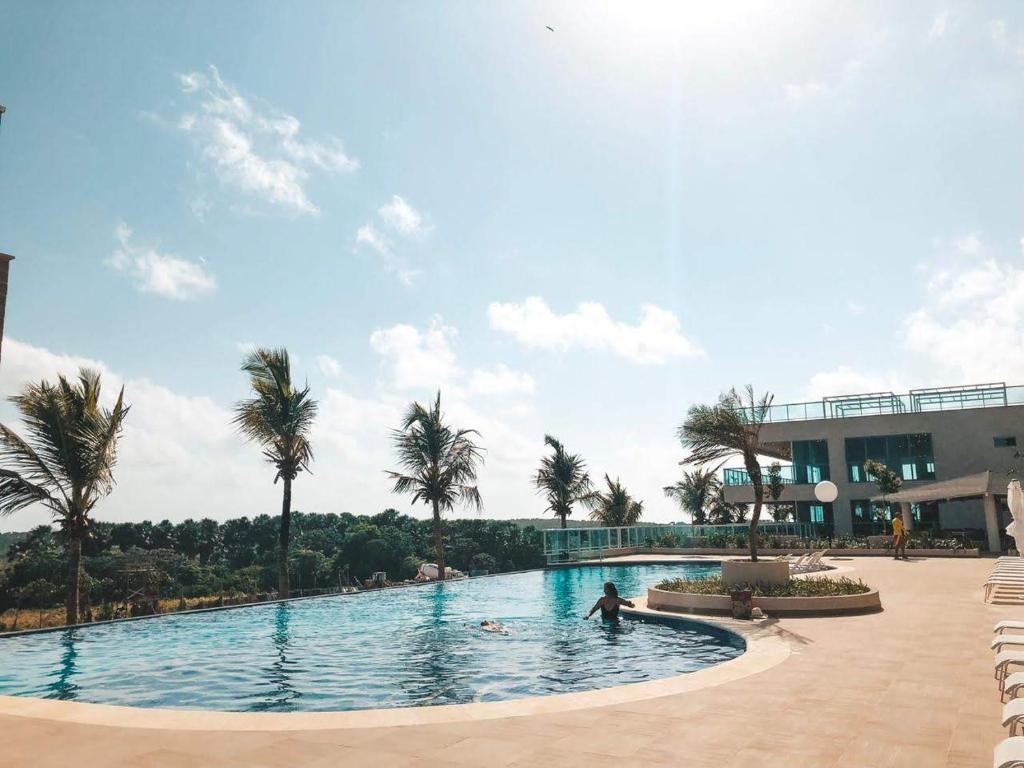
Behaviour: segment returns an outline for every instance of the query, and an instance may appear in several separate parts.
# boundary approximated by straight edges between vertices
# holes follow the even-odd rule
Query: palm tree
[[[77,384],[61,375],[54,386],[46,381],[26,386],[20,395],[10,398],[24,421],[28,437],[24,440],[8,427],[0,425],[0,460],[5,466],[0,472],[0,515],[6,515],[37,502],[47,507],[60,526],[66,541],[68,566],[65,621],[69,625],[78,624],[82,542],[89,532],[91,512],[99,500],[111,492],[114,484],[113,470],[116,463],[117,445],[129,407],[124,404],[122,387],[112,410],[100,406],[101,382],[99,372],[83,368],[79,372]]]
[[[587,505],[591,508],[590,518],[600,522],[603,527],[622,527],[635,525],[641,519],[643,508],[643,501],[634,501],[627,490],[617,478],[614,482],[606,473],[605,480],[607,487],[607,492],[594,492],[586,500]]]
[[[752,561],[757,561],[757,530],[764,498],[764,484],[758,456],[762,449],[760,437],[761,428],[767,417],[773,398],[769,393],[757,398],[752,387],[748,384],[743,397],[733,388],[721,395],[716,405],[692,405],[678,431],[678,435],[684,447],[690,450],[689,461],[698,464],[719,462],[736,455],[741,456],[754,489],[754,506],[750,521],[750,555]]]
[[[388,477],[394,481],[393,492],[412,495],[412,503],[421,502],[432,506],[434,541],[439,581],[445,579],[445,563],[442,513],[453,509],[456,503],[474,507],[478,510],[482,508],[482,499],[476,484],[479,464],[483,463],[483,450],[474,443],[472,437],[479,434],[476,430],[455,428],[446,423],[441,408],[441,396],[439,391],[435,401],[428,409],[416,401],[411,403],[399,429],[393,430],[392,435],[398,454],[398,463],[405,472],[387,471]]]
[[[683,511],[691,516],[691,523],[695,525],[704,525],[709,523],[708,515],[713,501],[722,485],[714,469],[707,469],[698,468],[692,471],[684,471],[683,478],[674,484],[663,488],[665,495],[675,501]]]
[[[588,498],[592,492],[592,484],[586,469],[586,465],[581,456],[567,453],[562,443],[551,435],[545,435],[544,439],[545,445],[553,448],[553,453],[543,458],[534,479],[534,483],[538,492],[543,492],[548,503],[547,509],[560,518],[562,529],[566,528],[567,518],[572,512],[573,505]]]
[[[284,481],[279,536],[278,567],[279,597],[288,598],[290,593],[288,559],[290,534],[292,482],[301,471],[309,471],[309,463],[313,458],[309,435],[318,407],[316,402],[310,398],[308,384],[299,390],[292,384],[289,357],[286,349],[257,348],[243,359],[241,370],[249,375],[254,397],[237,403],[233,423],[242,435],[263,447],[263,456],[277,469],[273,482]]]

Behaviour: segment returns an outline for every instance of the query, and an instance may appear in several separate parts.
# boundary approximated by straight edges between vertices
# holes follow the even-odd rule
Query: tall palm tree
[[[622,527],[634,525],[641,519],[643,508],[643,502],[633,500],[630,494],[617,478],[614,482],[606,473],[605,480],[607,487],[607,492],[594,492],[585,500],[591,510],[590,515],[591,519],[598,521],[605,527]]]
[[[249,375],[251,387],[255,397],[237,402],[233,422],[241,434],[262,447],[264,457],[277,469],[273,483],[283,480],[283,490],[279,536],[278,569],[279,597],[288,598],[290,593],[288,559],[290,532],[292,483],[300,472],[309,470],[309,463],[313,458],[309,435],[319,405],[310,397],[308,384],[300,389],[292,384],[289,356],[286,349],[257,348],[243,359],[241,370]]]
[[[748,384],[742,397],[734,388],[722,394],[715,405],[696,405],[691,407],[684,422],[677,431],[684,448],[690,449],[689,461],[698,464],[719,462],[736,455],[741,456],[754,489],[754,506],[750,521],[750,555],[752,561],[757,561],[757,530],[764,499],[764,482],[758,456],[762,449],[760,437],[761,429],[768,415],[773,398],[769,393],[757,398],[752,387]]]
[[[77,384],[60,375],[55,386],[46,381],[26,386],[21,394],[10,398],[22,417],[28,437],[24,440],[8,427],[0,425],[0,502],[0,515],[10,514],[33,503],[39,503],[48,509],[59,524],[66,540],[68,567],[65,620],[68,625],[78,624],[82,542],[89,532],[91,512],[99,500],[112,492],[118,442],[129,407],[124,404],[122,387],[112,410],[100,406],[101,382],[99,372],[83,368],[79,372]]]
[[[551,435],[545,435],[544,440],[546,446],[552,448],[553,453],[542,458],[541,465],[534,478],[534,485],[539,493],[544,493],[548,505],[547,509],[559,517],[563,530],[567,525],[567,518],[572,512],[573,505],[586,499],[591,495],[593,488],[583,460],[579,455],[567,453],[562,443]]]
[[[675,501],[683,511],[691,516],[691,523],[695,525],[704,525],[709,523],[709,512],[715,498],[722,484],[716,473],[716,469],[708,469],[698,468],[691,471],[684,471],[683,478],[672,485],[663,487],[664,494]]]
[[[399,429],[393,430],[392,435],[398,454],[398,462],[403,471],[387,471],[388,477],[394,481],[393,492],[412,495],[412,503],[422,502],[431,506],[433,518],[434,542],[438,571],[437,580],[445,579],[445,563],[442,513],[453,509],[456,503],[471,506],[478,510],[482,508],[482,499],[476,484],[479,464],[483,464],[483,450],[473,442],[473,436],[480,435],[476,430],[455,428],[446,423],[441,407],[441,396],[439,391],[435,401],[428,409],[416,401],[411,403]]]

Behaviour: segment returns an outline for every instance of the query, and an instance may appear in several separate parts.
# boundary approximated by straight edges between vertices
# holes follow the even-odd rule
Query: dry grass
[[[64,626],[65,611],[62,606],[42,609],[34,608],[23,609],[19,612],[9,609],[0,614],[0,632]],[[188,610],[251,602],[256,602],[259,596],[239,594],[221,597],[186,598],[182,600],[175,598],[159,599],[156,604],[156,614],[174,613],[183,610]],[[123,618],[129,615],[140,615],[125,612],[123,603],[113,606],[93,607],[92,620],[96,621],[114,618]]]

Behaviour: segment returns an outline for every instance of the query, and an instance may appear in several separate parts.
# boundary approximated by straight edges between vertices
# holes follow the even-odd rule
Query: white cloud
[[[266,511],[272,511],[272,477],[260,463],[258,451],[246,449],[230,425],[231,413],[207,396],[181,394],[147,379],[120,375],[100,361],[72,355],[60,354],[7,337],[4,341],[0,388],[7,395],[20,391],[27,383],[47,379],[53,381],[59,373],[73,378],[82,366],[98,370],[102,376],[104,401],[111,405],[123,385],[126,402],[130,404],[115,472],[117,483],[112,495],[99,503],[94,513],[101,519],[128,520],[221,516],[226,509],[236,514],[251,514],[255,504],[266,502]],[[50,519],[44,509],[33,508],[12,517],[5,525],[19,530]],[[4,422],[20,433],[24,429],[13,408],[5,402],[0,408]]]
[[[968,233],[954,240],[952,245],[955,252],[963,256],[972,257],[979,255],[982,250],[982,242],[978,233]]]
[[[305,185],[312,169],[330,172],[348,172],[358,168],[358,161],[347,154],[336,137],[323,142],[301,138],[299,119],[263,103],[250,101],[222,79],[216,68],[211,66],[209,73],[195,72],[179,75],[180,88],[186,96],[199,98],[198,109],[184,113],[178,122],[178,128],[194,138],[203,158],[209,161],[221,181],[267,203],[298,213],[317,213],[319,209],[309,198]]]
[[[943,268],[936,264],[927,265],[933,276],[925,284],[925,293],[919,306],[909,312],[902,320],[902,341],[898,349],[904,362],[899,373],[882,374],[860,371],[845,366],[815,375],[808,386],[807,395],[816,396],[853,391],[897,391],[913,385],[981,383],[995,381],[1024,383],[1024,310],[1024,267],[986,255],[988,248],[975,234],[955,240],[946,255],[953,262]]]
[[[488,395],[531,394],[535,391],[535,380],[527,373],[513,370],[503,364],[499,364],[492,369],[478,369],[473,372],[470,378],[469,389],[472,394]]]
[[[445,324],[442,318],[434,317],[426,330],[422,331],[410,325],[400,324],[373,332],[370,337],[371,348],[383,357],[390,369],[390,385],[397,389],[426,388],[433,389],[444,388],[453,381],[459,373],[453,344],[457,334],[456,329]]]
[[[328,378],[340,378],[343,374],[343,370],[341,365],[336,359],[330,356],[322,354],[316,357],[316,364],[321,374]]]
[[[862,316],[865,312],[865,308],[863,304],[853,300],[848,300],[846,306],[849,313],[855,316]]]
[[[803,83],[790,83],[784,84],[783,89],[786,100],[790,103],[796,105],[802,105],[828,94],[830,90],[827,86],[819,82],[807,82]]]
[[[892,375],[880,375],[858,371],[846,365],[842,365],[833,370],[814,374],[803,393],[804,398],[815,400],[830,396],[880,392],[898,392],[904,389],[900,379]]]
[[[703,353],[681,331],[679,318],[672,312],[650,304],[641,305],[639,322],[631,324],[613,320],[602,304],[594,302],[581,303],[575,312],[560,315],[551,310],[541,297],[531,297],[520,303],[490,303],[488,313],[491,327],[509,334],[527,347],[565,350],[576,347],[597,351],[609,352],[637,364],[662,364],[672,359],[697,356]]]
[[[990,37],[997,50],[1002,53],[1006,51],[1009,47],[1008,27],[1005,21],[1001,19],[995,19],[989,22],[989,31]]]
[[[82,365],[98,369],[103,377],[105,400],[110,404],[123,383],[126,401],[131,405],[119,454],[114,492],[97,506],[94,515],[103,521],[181,519],[207,516],[222,520],[243,515],[277,514],[280,504],[280,486],[273,484],[273,473],[256,447],[245,442],[231,427],[231,399],[245,395],[245,378],[239,373],[237,392],[223,404],[205,395],[183,394],[142,377],[123,376],[99,360],[57,353],[10,338],[4,340],[0,387],[5,395],[20,391],[27,382],[54,377],[59,372],[74,376]],[[407,497],[394,497],[383,470],[397,467],[390,432],[397,427],[411,397],[388,382],[375,391],[360,395],[334,383],[312,391],[321,406],[312,434],[316,456],[311,475],[302,474],[293,487],[295,508],[309,511],[372,514],[390,506],[424,516],[425,506],[410,507]],[[531,408],[488,400],[485,407],[476,407],[470,393],[453,386],[444,391],[442,405],[453,425],[480,430],[479,441],[488,451],[479,481],[488,516],[511,517],[541,515],[543,506],[527,479],[543,451],[542,430]],[[455,332],[439,320],[420,335],[420,362],[435,344],[449,367],[454,364],[445,351]],[[34,507],[0,520],[1,530],[22,530],[50,520],[47,511]],[[378,337],[395,354],[409,346],[402,332]],[[10,404],[0,399],[0,420],[20,431],[22,427]]]
[[[378,209],[378,214],[384,222],[403,235],[408,236],[418,235],[424,231],[424,220],[422,214],[414,208],[400,196],[395,194],[390,201]]]
[[[386,271],[396,276],[403,285],[412,285],[421,273],[420,269],[411,266],[407,258],[397,252],[394,241],[389,237],[372,221],[368,221],[356,231],[354,251],[369,250],[375,255]],[[379,208],[377,212],[382,223],[408,244],[410,240],[416,239],[426,234],[429,230],[424,221],[424,216],[410,205],[400,195],[394,195],[390,201]]]
[[[952,17],[949,9],[944,9],[935,16],[929,29],[928,36],[929,40],[939,40],[945,38],[947,34],[951,32],[955,25],[955,21]]]
[[[150,247],[139,245],[134,242],[132,230],[123,222],[116,227],[115,234],[119,244],[108,260],[108,264],[117,271],[125,272],[132,277],[139,290],[178,300],[188,300],[212,293],[216,288],[216,279],[202,264],[186,260],[172,255],[162,254]]]

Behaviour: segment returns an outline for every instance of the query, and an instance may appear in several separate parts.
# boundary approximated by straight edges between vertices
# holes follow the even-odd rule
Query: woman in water
[[[600,608],[602,620],[618,620],[619,606],[635,607],[633,602],[620,598],[616,586],[611,582],[606,582],[604,586],[604,594],[595,604],[585,618],[588,619]]]

